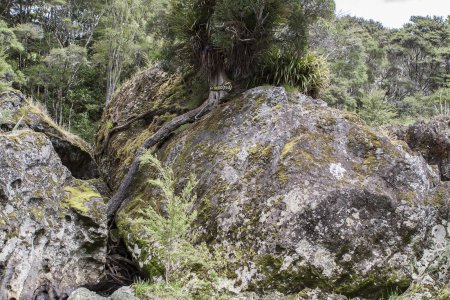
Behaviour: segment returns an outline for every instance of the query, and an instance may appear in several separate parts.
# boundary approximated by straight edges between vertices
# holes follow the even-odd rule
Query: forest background
[[[166,19],[171,9],[169,0],[2,0],[0,4],[0,92],[11,89],[17,89],[42,104],[57,123],[87,140],[92,141],[103,110],[115,92],[125,82],[138,72],[158,63],[170,72],[186,72],[174,58],[177,51],[177,36],[172,36]],[[318,58],[326,62],[321,75],[327,82],[322,82],[316,96],[326,101],[330,106],[356,112],[370,125],[375,126],[387,124],[409,124],[421,119],[427,120],[440,115],[450,116],[450,17],[414,17],[400,29],[389,29],[377,22],[355,17],[335,15],[333,0],[299,0],[305,10],[321,12],[308,20],[305,32],[293,34],[303,34],[307,43],[305,57]],[[201,83],[190,85],[198,90],[193,93],[199,95],[209,87]],[[294,84],[279,82],[290,89],[299,88]],[[304,64],[315,63],[313,59],[304,60]],[[192,80],[201,80],[199,75]]]

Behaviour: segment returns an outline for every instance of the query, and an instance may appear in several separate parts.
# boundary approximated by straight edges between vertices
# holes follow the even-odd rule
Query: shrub
[[[158,178],[149,180],[149,183],[160,189],[162,195],[161,212],[150,206],[142,212],[144,216],[137,220],[138,224],[142,226],[143,230],[152,238],[157,251],[156,256],[161,260],[164,267],[165,275],[165,282],[168,286],[172,279],[179,282],[191,267],[204,265],[208,263],[209,252],[204,244],[194,246],[191,227],[197,215],[194,205],[196,198],[194,191],[197,181],[194,175],[190,176],[181,192],[177,194],[175,190],[177,184],[172,168],[164,166],[149,150],[141,158],[142,163],[148,164],[156,170],[159,174]]]
[[[385,92],[382,90],[374,90],[367,95],[361,99],[362,106],[359,112],[360,116],[371,126],[376,126],[386,124],[390,122],[395,118],[397,114],[394,108],[385,98]]]
[[[320,91],[328,85],[329,81],[329,70],[325,58],[314,53],[308,53],[303,56],[299,56],[297,52],[274,48],[263,55],[260,64],[260,71],[257,80],[259,84],[288,85],[298,88],[302,92],[317,98]]]

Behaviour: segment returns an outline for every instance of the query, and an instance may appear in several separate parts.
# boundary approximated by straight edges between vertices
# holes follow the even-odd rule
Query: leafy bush
[[[346,109],[350,111],[355,111],[357,104],[358,100],[348,92],[348,88],[345,84],[341,85],[331,83],[330,86],[323,90],[320,94],[320,98],[326,102],[329,106],[334,107],[340,109]]]
[[[276,85],[289,85],[297,88],[304,93],[316,97],[322,89],[328,85],[329,79],[329,71],[327,63],[323,56],[319,56],[314,53],[309,53],[300,57],[295,51],[282,50],[277,48],[273,48],[264,55],[261,60],[259,76],[257,80],[259,84],[266,83]]]
[[[195,176],[191,174],[180,194],[176,194],[175,189],[177,183],[172,169],[164,166],[151,152],[146,152],[141,159],[142,163],[148,164],[158,171],[159,178],[149,180],[149,183],[161,190],[163,199],[162,206],[163,212],[159,212],[150,205],[143,213],[144,217],[138,220],[144,230],[153,238],[158,250],[156,254],[161,260],[163,264],[165,273],[165,282],[167,286],[172,279],[181,280],[186,270],[195,265],[204,265],[208,260],[209,252],[204,244],[193,246],[192,239],[191,226],[197,216],[197,212],[194,208],[194,202],[196,199],[196,195],[193,191],[197,183]]]
[[[227,299],[228,292],[220,290],[219,279],[219,271],[224,271],[226,263],[222,249],[214,249],[214,252],[210,252],[205,243],[199,243],[194,231],[192,225],[197,216],[194,204],[196,197],[194,192],[197,182],[194,175],[190,175],[181,191],[176,194],[176,187],[177,181],[173,171],[170,167],[166,167],[148,150],[141,158],[142,163],[150,165],[158,174],[158,178],[149,180],[149,183],[158,188],[161,192],[162,200],[156,208],[151,206],[141,212],[142,217],[133,221],[151,241],[151,255],[161,261],[165,274],[165,280],[153,276],[152,282],[138,281],[133,285],[137,295],[142,299],[153,299],[157,297],[164,299]]]
[[[373,126],[382,125],[388,123],[394,119],[397,114],[394,108],[385,98],[385,92],[382,90],[374,90],[367,95],[361,99],[362,106],[359,112],[360,116],[370,125]]]
[[[427,97],[427,99],[426,103],[430,106],[432,107],[432,113],[435,115],[447,116],[448,118],[450,115],[450,83],[445,87],[435,91],[434,93]]]

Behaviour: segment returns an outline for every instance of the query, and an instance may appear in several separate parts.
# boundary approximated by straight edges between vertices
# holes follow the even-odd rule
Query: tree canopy
[[[120,85],[141,69],[160,63],[170,72],[192,73],[206,82],[200,86],[220,86],[229,80],[243,88],[263,84],[288,85],[315,97],[320,97],[335,107],[361,112],[367,108],[366,96],[375,91],[384,91],[384,99],[394,109],[399,122],[408,122],[419,117],[428,118],[448,110],[445,103],[450,77],[450,21],[441,17],[414,17],[401,29],[388,29],[376,22],[348,16],[336,17],[334,0],[135,0],[9,0],[0,2],[0,89],[15,88],[43,103],[57,123],[90,140],[93,136],[102,111]],[[220,98],[225,93],[211,93]]]
[[[213,1],[195,0],[184,1],[178,0],[170,0],[171,10],[168,21],[172,34],[176,37],[175,44],[181,47],[183,55],[188,54],[193,64],[198,66],[207,76],[210,81],[219,72],[225,72],[234,79],[245,79],[254,74],[261,56],[272,47],[277,47],[294,50],[299,56],[304,55],[307,44],[307,33],[308,25],[321,16],[330,16],[334,11],[334,1],[317,1],[246,0],[242,1],[230,0]]]

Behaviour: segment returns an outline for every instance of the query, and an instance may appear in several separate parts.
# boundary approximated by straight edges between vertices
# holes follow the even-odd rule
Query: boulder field
[[[220,264],[215,289],[239,299],[289,299],[290,295],[300,299],[385,299],[394,293],[406,292],[404,299],[448,299],[450,278],[449,169],[449,120],[445,119],[404,127],[372,129],[355,114],[331,108],[322,101],[282,87],[263,86],[244,91],[236,91],[210,113],[191,124],[184,124],[152,149],[164,165],[172,168],[180,191],[192,173],[197,179],[195,208],[198,214],[192,229],[197,243],[205,243]],[[94,148],[55,125],[40,107],[15,92],[0,93],[0,109],[3,113],[0,122],[0,300],[59,299],[133,299],[133,288],[125,287],[108,297],[100,296],[84,288],[97,285],[104,275],[108,252],[108,232],[106,213],[109,189],[117,190],[137,150],[165,123],[199,105],[208,91],[177,74],[170,74],[157,67],[138,74],[118,91],[103,114]],[[149,166],[142,163],[115,218],[115,227],[109,234],[112,241],[122,239],[135,261],[151,280],[163,277],[161,260],[156,254],[154,240],[142,227],[143,210],[151,206],[165,212],[160,191],[148,182],[159,175]]]

